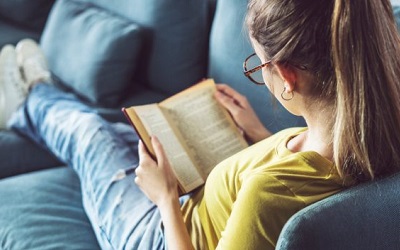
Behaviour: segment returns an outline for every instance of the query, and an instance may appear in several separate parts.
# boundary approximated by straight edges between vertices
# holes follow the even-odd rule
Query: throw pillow
[[[142,29],[136,24],[122,17],[118,16],[91,3],[72,0],[59,0],[55,5],[51,12],[41,40],[41,45],[48,59],[50,69],[57,79],[83,97],[93,103],[111,107],[117,105],[122,95],[130,84],[137,65],[137,60],[142,44],[141,34]]]

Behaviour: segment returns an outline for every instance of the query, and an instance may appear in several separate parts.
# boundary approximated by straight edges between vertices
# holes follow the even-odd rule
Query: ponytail
[[[334,160],[340,174],[345,177],[350,176],[357,181],[371,180],[378,176],[392,173],[399,170],[400,160],[400,42],[393,16],[390,2],[386,0],[335,0],[333,12],[331,29],[333,69],[336,80],[336,118],[333,131]]]
[[[356,182],[369,180],[398,171],[400,164],[400,41],[389,0],[329,0],[325,1],[303,0],[251,0],[248,6],[249,9],[246,20],[250,35],[263,47],[266,57],[274,61],[304,66],[313,76],[313,89],[307,94],[313,107],[333,109],[335,114],[327,123],[332,133],[329,139],[333,145],[334,163],[343,178],[349,177]]]

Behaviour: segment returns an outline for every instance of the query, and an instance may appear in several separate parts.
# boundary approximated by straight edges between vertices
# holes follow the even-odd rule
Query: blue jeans
[[[61,160],[73,168],[79,176],[81,183],[84,208],[91,222],[97,238],[102,249],[164,249],[165,245],[161,222],[161,218],[157,208],[134,183],[135,174],[132,170],[126,177],[120,176],[125,170],[137,168],[138,158],[137,148],[138,138],[130,126],[123,124],[111,124],[104,120],[90,108],[80,102],[74,95],[66,93],[53,86],[45,84],[38,84],[31,91],[25,103],[16,113],[10,122],[11,127],[47,148]]]

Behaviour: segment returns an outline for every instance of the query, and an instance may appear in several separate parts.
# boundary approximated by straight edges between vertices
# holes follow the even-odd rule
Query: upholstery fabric
[[[400,189],[400,173],[391,177],[382,180],[361,185],[342,192],[314,204],[302,210],[292,217],[286,224],[282,231],[276,250],[313,249],[329,250],[340,249],[361,249],[365,250],[382,249],[394,249],[400,247],[400,194],[398,190]]]
[[[217,0],[217,7],[212,28],[210,40],[209,62],[208,75],[214,78],[216,82],[227,83],[234,88],[247,96],[249,101],[262,121],[271,131],[276,132],[282,129],[289,127],[305,125],[303,119],[293,116],[280,105],[270,94],[268,90],[265,86],[258,86],[254,84],[243,75],[243,61],[251,54],[255,52],[252,48],[243,23],[247,7],[247,1],[241,0]]]
[[[16,44],[22,39],[27,38],[31,38],[34,40],[38,41],[40,38],[40,34],[31,31],[20,27],[12,23],[8,22],[4,22],[2,21],[0,16],[0,30],[2,35],[0,37],[0,48],[7,44]]]
[[[47,18],[49,12],[55,0],[0,0],[0,17],[4,18],[4,19],[23,27],[30,29],[32,31],[41,32],[43,28]],[[3,29],[2,34],[3,36]]]
[[[398,0],[395,6],[393,6],[393,11],[395,19],[397,26],[398,31],[400,32],[400,0]]]
[[[28,174],[3,180],[0,183],[0,195],[1,199],[0,210],[0,235],[2,235],[0,243],[0,249],[24,249],[35,250],[68,249],[75,250],[87,249],[94,250],[99,248],[89,221],[85,214],[82,206],[80,188],[78,178],[73,170],[66,168],[55,168],[57,169],[46,170]]]
[[[41,45],[48,59],[51,72],[65,85],[72,88],[76,93],[94,103],[106,106],[115,106],[131,82],[137,66],[137,60],[142,44],[141,29],[137,24],[95,6],[93,4],[70,0],[60,0],[55,5],[50,15],[41,40]]]
[[[206,69],[208,52],[208,36],[210,23],[210,19],[208,15],[209,0],[112,0],[81,0],[84,2],[90,2],[123,16],[137,23],[146,29],[145,40],[145,46],[142,51],[140,68],[138,73],[135,77],[135,81],[141,85],[169,96],[199,81],[206,76]]]
[[[0,179],[16,175],[43,169],[60,166],[61,165],[60,161],[45,149],[38,146],[29,140],[11,131],[7,131],[0,131],[0,145],[3,145],[0,151]]]

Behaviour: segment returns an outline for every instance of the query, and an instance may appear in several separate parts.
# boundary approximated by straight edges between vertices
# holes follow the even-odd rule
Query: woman
[[[64,94],[50,85],[37,83],[40,77],[29,83],[31,89],[25,104],[17,110],[9,122],[10,126],[46,146],[56,155],[75,169],[81,180],[84,206],[103,249],[158,249],[166,246],[170,249],[273,249],[284,223],[297,211],[348,186],[396,172],[399,159],[400,135],[394,133],[400,126],[400,99],[399,93],[400,61],[399,40],[389,0],[332,0],[315,2],[310,0],[251,0],[248,7],[247,24],[251,41],[256,53],[245,61],[245,74],[256,83],[266,85],[285,108],[294,114],[304,116],[308,127],[288,129],[271,136],[255,116],[245,98],[225,85],[220,85],[216,97],[230,112],[247,137],[255,141],[254,145],[219,164],[208,178],[204,188],[182,198],[178,197],[176,180],[157,138],[151,138],[158,160],[153,160],[140,142],[138,162],[135,147],[137,137],[130,135],[125,126],[108,124],[71,95]],[[120,169],[130,169],[131,165],[135,168],[134,180],[121,176]],[[249,68],[250,62],[257,57],[262,61],[257,67]],[[262,71],[262,78],[256,77]]]

